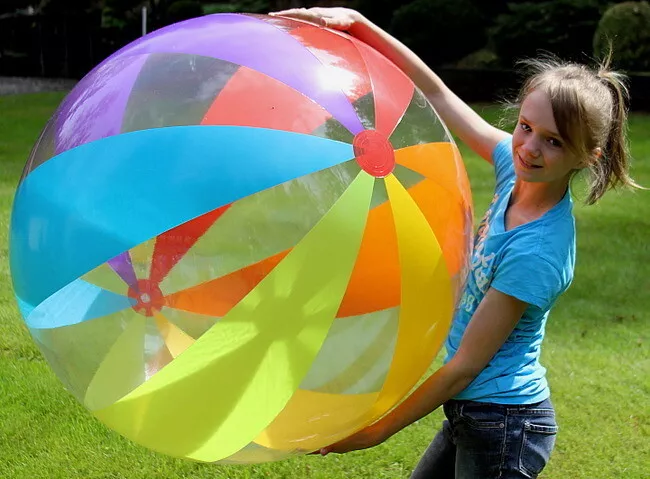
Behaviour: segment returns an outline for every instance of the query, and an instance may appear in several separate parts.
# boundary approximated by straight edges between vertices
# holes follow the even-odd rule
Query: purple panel
[[[120,276],[123,281],[131,287],[136,287],[137,279],[133,268],[131,259],[130,255],[127,251],[115,257],[108,261],[109,266]]]
[[[37,142],[31,151],[30,156],[23,170],[20,180],[20,184],[30,172],[43,163],[51,158],[55,155],[54,146],[55,127],[54,122],[51,118],[44,128]]]
[[[111,58],[121,58],[130,55],[170,52],[200,55],[221,59],[256,70],[277,79],[306,95],[331,113],[338,121],[355,134],[364,129],[354,109],[342,91],[329,87],[326,76],[328,71],[312,53],[293,37],[274,26],[252,16],[236,14],[217,14],[205,16],[168,26],[133,42],[114,54]]]
[[[112,57],[105,61],[83,78],[75,87],[65,99],[55,114],[56,133],[55,137],[56,155],[83,144],[120,133],[123,116],[131,90],[140,71],[149,55],[129,56]]]

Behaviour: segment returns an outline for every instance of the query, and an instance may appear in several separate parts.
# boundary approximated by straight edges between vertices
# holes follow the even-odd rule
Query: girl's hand
[[[313,454],[319,454],[324,456],[331,452],[340,454],[356,450],[359,450],[373,447],[383,442],[387,439],[380,428],[375,425],[371,425],[361,430],[349,437],[343,440],[314,452]]]
[[[354,10],[348,8],[338,7],[328,8],[315,7],[311,8],[297,8],[274,12],[269,13],[270,16],[282,16],[306,21],[329,28],[340,30],[347,30],[363,18],[361,14]]]

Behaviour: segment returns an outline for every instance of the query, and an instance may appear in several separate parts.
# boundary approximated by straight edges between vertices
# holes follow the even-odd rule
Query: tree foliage
[[[265,13],[273,10],[273,6],[269,0],[238,0],[229,2],[225,1],[214,3],[209,3],[203,4],[203,10],[206,14],[219,13],[234,13],[238,12],[255,13]]]
[[[471,52],[483,46],[486,40],[484,23],[480,12],[471,0],[416,0],[401,7],[395,11],[391,25],[392,32],[431,65],[440,65],[457,60]]]
[[[562,58],[582,61],[591,56],[593,36],[600,18],[602,5],[596,0],[556,0],[552,1],[512,3],[508,5],[508,12],[498,17],[491,32],[492,45],[505,67],[511,66],[518,59],[535,56],[541,51],[549,51]]]
[[[400,0],[356,0],[352,6],[365,16],[379,26],[385,29],[390,29],[395,11],[409,3],[408,1]]]
[[[640,2],[626,2],[614,5],[605,12],[599,23],[593,40],[594,56],[601,58],[606,56],[611,45],[613,55],[614,65],[618,68],[634,71],[650,71],[650,4],[645,1]]]
[[[203,15],[203,9],[200,2],[193,0],[177,0],[170,4],[167,10],[167,19],[169,23],[173,23],[197,17]]]
[[[516,59],[535,55],[542,49],[568,59],[584,60],[594,54],[600,56],[608,41],[614,43],[616,65],[628,69],[650,69],[650,28],[646,20],[647,1],[634,2],[614,0],[548,0],[544,1],[498,0],[337,0],[42,0],[0,0],[0,74],[9,62],[31,62],[48,75],[57,75],[58,69],[48,69],[47,65],[75,62],[75,58],[84,58],[77,67],[64,68],[59,71],[83,71],[89,63],[94,64],[141,34],[141,8],[146,5],[148,12],[148,32],[188,18],[210,13],[233,12],[263,13],[288,6],[344,5],[356,8],[378,25],[384,28],[415,50],[430,66],[459,65],[467,68],[501,66],[507,68],[512,67]],[[56,56],[61,57],[54,62],[48,59]]]

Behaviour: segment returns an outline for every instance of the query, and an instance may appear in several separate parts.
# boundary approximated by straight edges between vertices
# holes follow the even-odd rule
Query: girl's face
[[[555,183],[568,182],[572,171],[581,167],[581,160],[569,151],[559,133],[556,125],[550,100],[545,92],[534,90],[525,97],[521,106],[518,121],[513,134],[513,156],[515,171],[518,178],[526,182],[547,183]]]

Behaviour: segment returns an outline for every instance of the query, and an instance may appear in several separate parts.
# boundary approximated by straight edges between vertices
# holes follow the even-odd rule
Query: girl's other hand
[[[388,438],[378,423],[376,423],[363,429],[343,440],[314,452],[311,454],[319,454],[324,456],[330,453],[334,453],[341,454],[352,451],[370,448],[382,443]]]
[[[338,7],[328,8],[314,7],[312,8],[297,8],[274,12],[269,13],[270,16],[281,16],[306,21],[329,28],[339,30],[348,30],[356,23],[362,19],[362,15],[358,12],[348,8]]]

